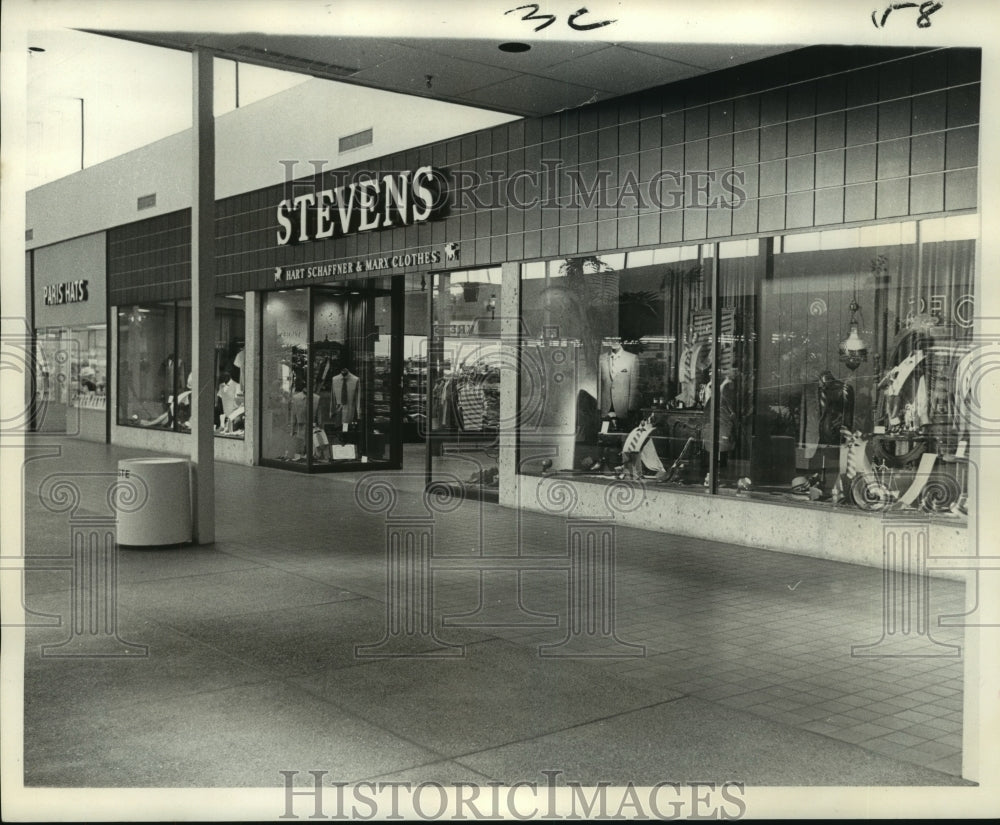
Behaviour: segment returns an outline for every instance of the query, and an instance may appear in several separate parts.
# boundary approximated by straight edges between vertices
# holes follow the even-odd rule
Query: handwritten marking
[[[877,10],[873,10],[871,16],[873,24],[876,28],[884,28],[889,17],[893,11],[908,8],[917,8],[919,12],[916,23],[919,28],[927,28],[931,26],[930,16],[941,8],[943,3],[932,0],[926,0],[918,5],[916,2],[893,3],[885,8],[880,20],[876,19]]]
[[[504,12],[505,15],[522,10],[529,9],[528,13],[521,17],[522,21],[544,21],[534,28],[536,32],[549,26],[557,20],[556,15],[548,13],[540,13],[541,6],[535,2],[516,7]],[[607,26],[617,21],[612,19],[588,23],[582,23],[576,22],[582,17],[590,13],[587,7],[582,7],[568,16],[567,25],[572,29],[578,31],[588,31]]]

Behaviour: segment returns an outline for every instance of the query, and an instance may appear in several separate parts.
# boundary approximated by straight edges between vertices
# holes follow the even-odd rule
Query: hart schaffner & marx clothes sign
[[[276,215],[278,224],[277,243],[283,245],[333,238],[376,229],[407,226],[429,220],[440,212],[446,202],[447,190],[443,173],[428,165],[412,171],[389,173],[376,178],[368,178],[332,188],[302,194],[281,200],[277,207]]]

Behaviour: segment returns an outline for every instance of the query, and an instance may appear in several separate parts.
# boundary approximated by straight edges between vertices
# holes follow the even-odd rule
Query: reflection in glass
[[[307,377],[308,361],[308,323],[309,297],[305,289],[264,294],[261,348],[262,365],[261,408],[261,454],[265,459],[306,463],[308,391]]]

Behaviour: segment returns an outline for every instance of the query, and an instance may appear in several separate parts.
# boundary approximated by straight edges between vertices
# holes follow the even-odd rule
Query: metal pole
[[[80,169],[84,170],[85,134],[85,123],[84,98],[78,98],[80,105],[80,121],[81,125],[80,132],[81,141],[80,150]]]
[[[191,242],[192,356],[192,413],[191,454],[194,490],[193,511],[193,538],[196,544],[209,544],[215,541],[214,474],[214,440],[213,413],[216,390],[214,370],[215,232],[215,143],[213,105],[213,59],[211,53],[197,50],[192,53],[193,105],[193,154]]]

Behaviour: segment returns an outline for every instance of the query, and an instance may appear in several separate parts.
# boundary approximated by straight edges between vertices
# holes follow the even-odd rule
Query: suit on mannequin
[[[619,418],[624,418],[637,408],[639,392],[638,357],[622,349],[620,344],[615,344],[610,351],[601,355],[599,361],[600,387],[600,411],[603,416],[612,411]]]
[[[359,379],[345,368],[331,380],[331,404],[330,408],[331,418],[335,423],[346,424],[354,421],[359,416]]]

